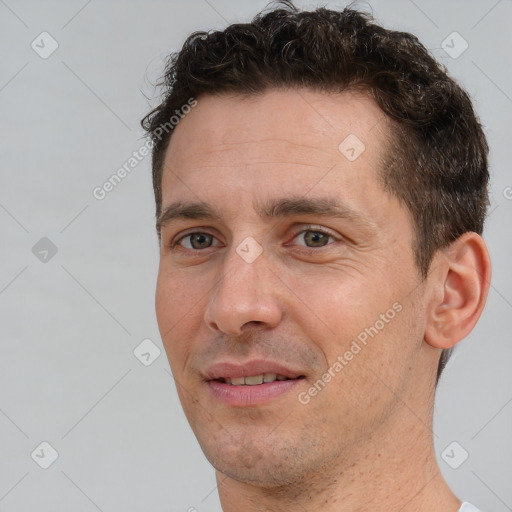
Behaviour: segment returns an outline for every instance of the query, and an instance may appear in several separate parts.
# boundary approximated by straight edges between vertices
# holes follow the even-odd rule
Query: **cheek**
[[[406,293],[411,291],[404,281],[406,276],[399,276],[390,269],[384,269],[380,272],[364,276],[360,274],[349,275],[338,272],[328,273],[322,276],[301,277],[300,283],[294,282],[292,287],[299,300],[289,305],[295,312],[293,317],[301,318],[300,323],[307,336],[322,350],[327,364],[331,367],[341,356],[344,367],[343,373],[353,379],[359,378],[362,372],[372,370],[386,374],[396,372],[396,367],[404,364],[402,356],[407,357],[406,352],[415,350],[412,338],[417,336],[414,319],[418,316]]]
[[[162,278],[161,274],[159,274],[157,284],[155,298],[155,308],[157,320],[162,338],[165,343],[166,334],[175,322],[179,313],[176,309],[176,298],[173,289],[174,287],[171,282]],[[178,306],[183,303],[179,302]]]
[[[367,326],[374,323],[382,309],[385,311],[391,306],[382,292],[382,286],[374,282],[372,284],[360,274],[355,272],[351,274],[337,268],[333,269],[326,268],[309,275],[289,276],[286,285],[294,293],[290,295],[288,306],[293,313],[292,318],[299,322],[303,330],[307,332],[309,338],[320,344],[328,359],[336,358],[357,334]]]
[[[199,303],[201,294],[194,291],[194,287],[187,284],[175,274],[170,274],[160,270],[158,277],[155,298],[155,308],[157,321],[162,341],[173,373],[179,371],[187,357],[197,327],[200,323],[198,319]]]
[[[157,318],[159,326],[167,326],[168,329],[175,324],[177,328],[182,322],[186,322],[189,313],[193,313],[197,308],[198,303],[205,294],[208,288],[206,285],[202,287],[199,283],[204,282],[199,276],[190,276],[190,272],[186,269],[173,270],[169,269],[165,262],[161,262],[158,275],[155,298],[155,306]]]

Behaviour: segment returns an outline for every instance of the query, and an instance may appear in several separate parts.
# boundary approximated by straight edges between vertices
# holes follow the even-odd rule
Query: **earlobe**
[[[436,267],[432,273],[434,292],[429,309],[424,339],[430,345],[436,348],[445,349],[451,348],[469,334],[480,317],[486,302],[490,285],[491,273],[491,264],[489,254],[485,243],[481,236],[473,232],[468,232],[461,236],[448,247],[439,252],[434,263]]]

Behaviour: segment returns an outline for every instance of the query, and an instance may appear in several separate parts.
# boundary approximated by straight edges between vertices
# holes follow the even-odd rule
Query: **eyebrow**
[[[311,215],[328,218],[343,219],[367,229],[373,230],[377,228],[376,224],[363,213],[354,209],[346,204],[329,197],[309,198],[300,196],[274,199],[269,200],[255,208],[260,217],[267,220],[290,217],[290,216]],[[186,219],[216,221],[222,221],[222,213],[203,201],[193,202],[176,201],[165,207],[158,219],[157,225],[158,233],[166,225],[174,220]]]
[[[199,219],[220,221],[221,217],[211,206],[204,202],[189,202],[177,201],[166,206],[158,217],[157,226],[158,231],[173,220],[188,219],[194,220]]]

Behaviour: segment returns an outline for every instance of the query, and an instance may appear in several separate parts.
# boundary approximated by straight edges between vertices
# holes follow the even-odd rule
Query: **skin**
[[[390,510],[457,512],[461,503],[444,482],[437,465],[432,440],[432,414],[437,366],[441,350],[454,345],[470,332],[484,307],[490,280],[490,261],[484,242],[476,233],[467,233],[453,244],[436,254],[427,280],[423,280],[413,258],[413,225],[408,210],[382,188],[378,173],[390,127],[379,108],[369,97],[352,91],[334,94],[300,89],[283,91],[271,90],[253,97],[226,95],[198,97],[198,105],[177,125],[167,150],[162,183],[163,208],[176,201],[205,202],[218,212],[219,218],[174,218],[162,226],[160,264],[156,295],[156,310],[159,327],[184,411],[206,456],[215,468],[224,512],[299,510],[343,511]],[[213,398],[202,373],[209,363],[223,359],[269,358],[299,370],[304,377],[293,390],[260,405],[233,408]],[[260,208],[270,200],[288,198],[333,199],[358,212],[365,220],[300,213],[277,218],[260,217]],[[397,302],[402,308],[305,406],[298,400],[298,392],[305,393],[348,350],[358,334],[376,323]],[[365,150],[352,162],[337,147],[351,133],[365,143]],[[235,251],[248,236],[256,240],[263,252],[250,264]],[[206,233],[199,244],[189,236],[191,232]]]

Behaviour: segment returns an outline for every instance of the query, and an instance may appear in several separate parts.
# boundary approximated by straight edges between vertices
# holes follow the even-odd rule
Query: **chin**
[[[317,465],[314,460],[304,461],[304,454],[294,446],[287,446],[287,442],[282,442],[280,447],[274,440],[274,444],[258,444],[253,440],[244,443],[240,442],[235,447],[232,439],[224,443],[201,443],[203,452],[210,463],[218,472],[236,481],[249,484],[268,489],[274,489],[285,486],[289,486],[301,481],[307,473]]]
[[[209,461],[219,473],[236,481],[265,489],[275,489],[281,487],[288,486],[293,484],[301,479],[297,474],[289,474],[288,468],[284,468],[282,464],[268,463],[264,460],[253,460],[250,456],[246,456],[242,461],[240,458],[236,464],[232,464],[225,460],[213,459]]]

